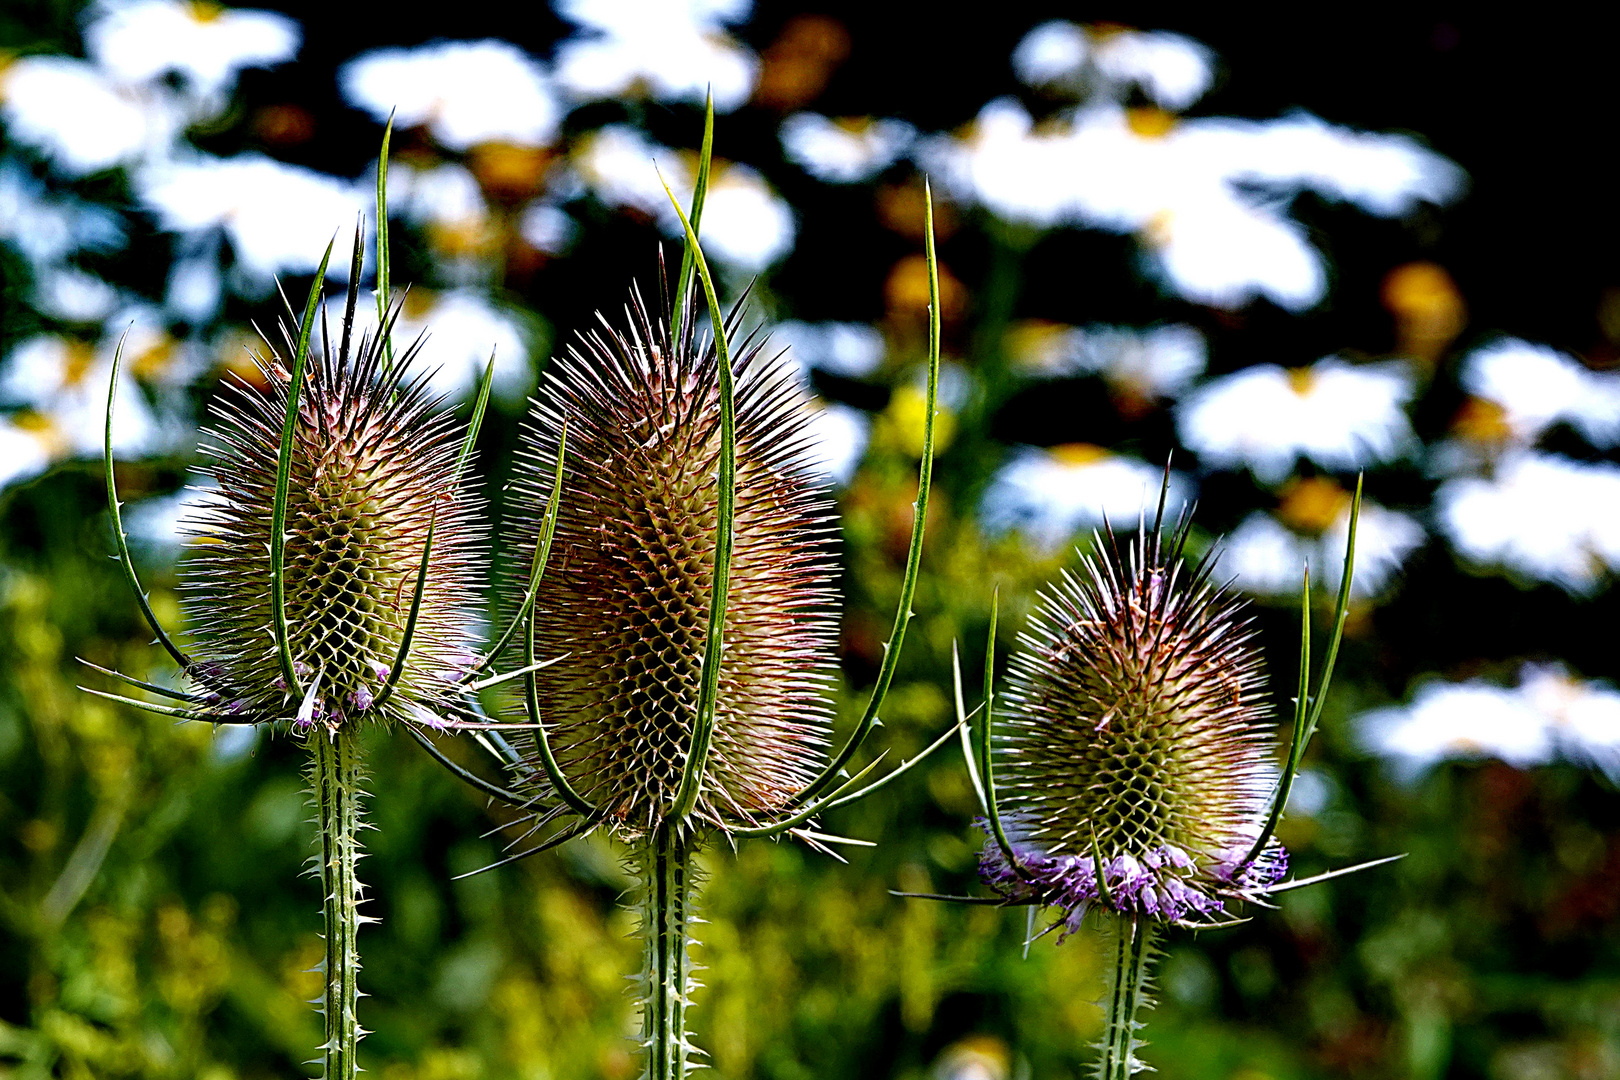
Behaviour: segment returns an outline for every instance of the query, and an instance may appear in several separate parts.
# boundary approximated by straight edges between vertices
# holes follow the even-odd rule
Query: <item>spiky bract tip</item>
[[[1223,900],[1268,885],[1281,876],[1287,856],[1273,840],[1253,863],[1244,862],[1261,828],[1278,772],[1272,761],[1261,657],[1244,601],[1212,581],[1210,558],[1190,567],[1182,560],[1186,522],[1171,535],[1143,528],[1122,548],[1116,535],[1098,536],[1094,551],[1043,596],[1011,662],[1005,724],[998,739],[1000,811],[1018,867],[1011,866],[997,843],[987,843],[980,875],[1004,896],[1063,908],[1072,930],[1092,903],[1171,922],[1221,912]]]
[[[476,497],[464,489],[457,471],[461,426],[429,390],[426,373],[409,373],[414,348],[388,367],[382,335],[364,335],[350,347],[355,285],[350,284],[349,311],[338,343],[320,333],[301,389],[293,435],[286,517],[283,593],[294,672],[309,700],[293,700],[281,669],[274,625],[270,549],[280,436],[288,409],[291,364],[273,352],[255,357],[263,387],[235,379],[225,385],[214,404],[203,450],[211,460],[200,471],[214,482],[182,525],[193,548],[180,568],[182,599],[193,629],[195,661],[188,671],[204,700],[204,713],[233,722],[292,719],[300,732],[370,717],[435,724],[464,694],[457,685],[472,663],[476,620],[470,608],[487,539]],[[430,529],[433,537],[418,617],[394,690],[384,693],[391,670],[399,659]],[[291,327],[283,326],[289,353],[294,348]]]
[[[718,470],[721,448],[718,360],[713,341],[695,334],[690,306],[677,339],[633,290],[625,324],[582,333],[545,375],[543,393],[525,426],[514,550],[532,552],[566,423],[563,488],[551,558],[535,602],[537,648],[554,662],[537,676],[540,710],[563,772],[625,839],[650,834],[669,814],[691,746],[707,634],[718,525]],[[786,806],[811,780],[825,756],[831,726],[830,687],[836,668],[836,563],[829,493],[809,469],[809,404],[794,369],[752,336],[733,347],[736,448],[735,544],[722,639],[724,647],[709,764],[692,817],[711,826],[752,825]],[[733,311],[727,337],[735,339],[739,315]]]

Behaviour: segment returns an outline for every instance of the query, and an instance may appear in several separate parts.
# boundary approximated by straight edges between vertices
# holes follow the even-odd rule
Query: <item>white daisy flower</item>
[[[484,295],[468,288],[439,293],[413,288],[405,298],[405,305],[393,328],[392,338],[396,354],[409,347],[425,334],[415,367],[431,373],[429,385],[433,393],[463,398],[476,387],[493,353],[496,365],[492,394],[509,403],[521,402],[533,383],[528,333],[517,317],[491,303]],[[375,334],[378,326],[375,304],[358,304],[353,333]],[[346,300],[335,295],[326,301],[326,318],[334,328],[340,326]]]
[[[1364,715],[1357,721],[1364,746],[1392,762],[1401,777],[1410,780],[1441,761],[1493,757],[1521,769],[1542,765],[1559,758],[1602,770],[1612,779],[1620,775],[1620,694],[1607,682],[1578,679],[1560,664],[1526,664],[1520,669],[1518,686],[1506,689],[1478,679],[1458,683],[1430,682],[1419,689],[1410,705],[1386,707]]]
[[[125,83],[147,83],[173,71],[184,77],[187,93],[220,106],[242,69],[272,66],[294,58],[302,41],[298,24],[286,16],[268,11],[229,9],[210,3],[175,0],[110,0],[93,7],[95,17],[85,29],[86,53],[115,79]]]
[[[1470,353],[1464,362],[1459,382],[1470,394],[1497,405],[1515,441],[1529,445],[1554,423],[1565,422],[1578,430],[1592,445],[1605,448],[1620,442],[1620,374],[1591,371],[1572,358],[1551,348],[1507,337]]]
[[[804,370],[817,369],[837,376],[859,379],[871,375],[883,361],[886,347],[883,335],[875,327],[864,323],[836,322],[810,323],[798,321],[785,321],[772,327],[768,349],[786,349],[788,358]]]
[[[1151,402],[1179,396],[1206,370],[1207,350],[1203,335],[1191,326],[1174,324],[1143,329],[1101,325],[1068,329],[1042,349],[1036,359],[1039,372],[1050,376],[1099,375],[1115,390]]]
[[[1411,781],[1433,766],[1447,760],[1496,758],[1522,769],[1544,764],[1554,757],[1555,745],[1544,715],[1522,693],[1477,680],[1460,683],[1431,682],[1419,688],[1409,705],[1388,707],[1363,714],[1357,723],[1363,746],[1389,762],[1401,778]]]
[[[361,185],[274,160],[252,152],[227,159],[201,157],[148,170],[137,177],[136,189],[143,204],[157,215],[162,228],[192,237],[220,229],[230,241],[244,286],[259,292],[268,289],[276,274],[313,272],[328,242],[337,234],[328,276],[340,279],[346,273],[355,224],[370,205],[370,196]]]
[[[1401,364],[1352,365],[1330,356],[1309,368],[1286,370],[1274,365],[1256,365],[1210,382],[1179,405],[1176,417],[1180,440],[1210,466],[1225,469],[1248,468],[1262,483],[1277,484],[1288,476],[1298,457],[1305,457],[1326,468],[1344,472],[1404,457],[1417,443],[1404,409],[1414,392],[1410,375]]]
[[[1242,591],[1269,598],[1298,597],[1303,580],[1303,570],[1309,564],[1312,582],[1331,591],[1339,587],[1348,535],[1348,504],[1326,530],[1315,535],[1294,530],[1270,514],[1256,510],[1223,540],[1217,573],[1231,577]],[[1425,540],[1424,530],[1414,518],[1364,499],[1359,520],[1352,580],[1352,597],[1370,600],[1389,589],[1405,561]]]
[[[558,14],[583,28],[579,34],[562,42],[557,48],[555,66],[557,83],[577,101],[627,97],[642,89],[658,100],[702,103],[711,88],[717,112],[730,112],[745,102],[754,88],[760,63],[753,53],[726,34],[725,25],[745,22],[751,11],[750,0],[557,0]]]
[[[119,250],[125,242],[123,226],[115,214],[103,207],[66,197],[48,195],[43,185],[13,162],[0,160],[0,240],[12,245],[34,265],[53,264],[81,250],[104,252]]]
[[[781,139],[786,157],[814,177],[825,182],[847,184],[865,181],[880,173],[896,161],[916,137],[913,126],[900,120],[863,118],[834,120],[818,114],[802,112],[785,118],[781,128]]]
[[[1001,218],[1039,228],[1069,225],[1138,235],[1155,258],[1157,269],[1171,289],[1193,301],[1232,309],[1262,296],[1289,310],[1304,310],[1319,301],[1326,288],[1321,257],[1286,213],[1292,197],[1307,189],[1381,216],[1401,216],[1423,202],[1444,203],[1461,192],[1465,176],[1457,166],[1405,137],[1355,132],[1298,112],[1270,122],[1213,118],[1179,121],[1163,111],[1129,109],[1100,98],[1039,128],[1017,100],[1002,97],[986,105],[964,138],[934,138],[923,142],[920,160],[957,198],[983,205]]]
[[[50,335],[38,335],[19,344],[6,358],[0,377],[0,404],[26,409],[31,417],[29,433],[41,443],[49,460],[102,455],[112,348],[109,342],[99,347]],[[126,359],[113,417],[113,452],[118,457],[137,457],[167,448],[177,433],[161,424],[134,381],[132,370],[139,349],[126,347]]]
[[[1053,87],[1077,91],[1091,85],[1110,96],[1122,97],[1135,86],[1158,105],[1175,110],[1185,109],[1202,97],[1213,83],[1213,54],[1208,48],[1184,35],[1117,28],[1086,28],[1062,20],[1039,25],[1020,42],[1012,57],[1015,72],[1027,85]]]
[[[389,48],[365,53],[343,65],[338,76],[345,100],[383,122],[393,110],[397,126],[425,126],[440,145],[453,150],[466,150],[479,143],[500,142],[529,147],[549,146],[558,135],[562,109],[540,64],[510,42],[493,40],[442,42],[409,49]]]
[[[61,56],[40,55],[19,59],[0,70],[0,110],[9,138],[38,150],[59,172],[71,176],[86,176],[118,166],[165,157],[188,119],[173,96],[163,88],[121,86],[94,64]]]
[[[1573,594],[1591,593],[1599,584],[1606,570],[1620,569],[1620,466],[1605,462],[1587,464],[1559,456],[1520,450],[1501,458],[1492,477],[1464,477],[1446,481],[1437,491],[1435,501],[1440,527],[1460,555],[1475,563],[1498,566],[1533,579],[1557,584]]]
[[[687,205],[696,181],[688,161],[671,149],[654,144],[633,128],[613,124],[594,133],[577,153],[574,164],[582,180],[608,207],[632,208],[656,219],[667,236],[681,236],[682,227],[663,184]],[[704,206],[702,229],[705,249],[711,257],[735,270],[756,274],[786,255],[793,247],[797,228],[791,208],[771,190],[759,173],[745,165],[725,163],[714,166]]]
[[[1143,514],[1152,515],[1157,506],[1164,475],[1163,469],[1089,445],[1077,444],[1044,450],[1031,448],[1021,451],[997,472],[985,494],[981,513],[989,531],[1017,530],[1038,546],[1050,552],[1070,542],[1079,530],[1101,526],[1106,518],[1115,523],[1135,521]],[[1179,474],[1172,474],[1167,506],[1179,506],[1191,496],[1191,483]]]
[[[847,484],[855,473],[867,445],[870,431],[870,417],[864,411],[839,403],[817,402],[809,427],[809,443],[806,449],[806,463],[813,472],[825,476],[835,485],[841,487]]]
[[[1561,755],[1568,760],[1598,768],[1612,779],[1620,778],[1620,694],[1607,682],[1580,680],[1560,664],[1526,664],[1521,673],[1520,693],[1546,720]]]

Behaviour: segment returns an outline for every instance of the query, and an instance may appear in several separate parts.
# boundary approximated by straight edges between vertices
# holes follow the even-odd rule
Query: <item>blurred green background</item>
[[[8,3],[0,21],[0,1077],[297,1077],[315,1045],[319,906],[299,744],[282,733],[217,733],[91,699],[77,657],[158,681],[169,677],[110,554],[98,448],[110,341],[134,323],[134,413],[120,421],[118,472],[155,609],[176,626],[174,520],[205,404],[275,310],[270,275],[303,290],[326,237],[368,204],[381,118],[396,103],[395,283],[413,285],[406,315],[434,329],[445,392],[464,396],[472,364],[502,341],[502,393],[480,446],[485,489],[498,520],[524,393],[568,336],[652,281],[669,221],[646,194],[649,156],[679,184],[700,132],[703,86],[722,99],[716,146],[732,201],[705,223],[726,281],[794,351],[816,396],[844,531],[844,720],[865,702],[900,584],[922,419],[921,175],[939,199],[947,368],[942,448],[922,580],[901,673],[870,751],[908,757],[947,726],[950,646],[981,656],[991,590],[1000,587],[1003,661],[1039,587],[1075,559],[1101,512],[1134,521],[1144,485],[1173,449],[1180,493],[1199,497],[1199,548],[1231,532],[1230,572],[1255,597],[1279,704],[1293,687],[1300,561],[1322,577],[1356,469],[1387,512],[1302,789],[1281,832],[1300,874],[1401,851],[1404,862],[1295,893],[1239,929],[1169,935],[1146,1059],[1168,1078],[1620,1077],[1620,696],[1613,690],[1620,380],[1620,221],[1598,160],[1617,97],[1604,72],[1611,29],[1430,13],[1317,22],[1220,15],[1156,25],[1145,12],[1018,7],[892,23],[878,5],[559,4],[556,11],[462,10],[420,19],[294,3],[255,23],[208,4]],[[888,889],[973,892],[979,836],[961,760],[951,752],[869,801],[828,815],[828,830],[876,842],[839,862],[786,843],[709,850],[694,1038],[722,1078],[901,1077],[979,1080],[1080,1076],[1099,1028],[1097,943],[1089,932],[1024,948],[1024,914],[894,899]],[[387,1080],[636,1076],[631,976],[640,968],[622,851],[599,836],[474,878],[518,831],[397,733],[368,732],[374,831],[362,870],[379,923],[362,934],[366,1068]],[[516,47],[458,67],[345,68],[355,57],[442,40],[502,39]],[[1244,397],[1244,372],[1290,391]],[[288,172],[226,173],[242,161],[279,161]],[[451,753],[490,776],[489,759],[459,743]]]

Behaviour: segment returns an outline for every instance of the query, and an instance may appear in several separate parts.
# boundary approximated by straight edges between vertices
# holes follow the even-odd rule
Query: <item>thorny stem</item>
[[[1151,938],[1154,926],[1153,920],[1135,915],[1118,915],[1112,920],[1116,929],[1115,948],[1104,1001],[1104,1032],[1099,1046],[1101,1054],[1096,1073],[1097,1080],[1127,1080],[1147,1066],[1136,1057],[1136,1051],[1143,1045],[1134,1035],[1141,1025],[1136,1019],[1137,1012],[1149,1003],[1147,970],[1154,954]]]
[[[360,827],[361,775],[356,733],[347,725],[331,733],[318,725],[308,740],[312,758],[311,778],[320,837],[319,869],[322,888],[325,935],[324,990],[322,1001],[326,1039],[323,1045],[324,1080],[353,1080],[357,1073],[356,1047],[363,1032],[356,1019],[357,981],[360,964],[355,938],[360,924],[369,920],[359,915],[360,885],[356,876],[356,863],[361,854],[358,833]]]
[[[647,954],[643,1025],[644,1042],[647,1048],[647,1080],[681,1080],[687,1072],[689,1047],[686,1036],[685,1018],[690,988],[690,928],[692,921],[692,860],[696,845],[680,835],[678,825],[666,822],[655,831],[645,855],[643,928]]]

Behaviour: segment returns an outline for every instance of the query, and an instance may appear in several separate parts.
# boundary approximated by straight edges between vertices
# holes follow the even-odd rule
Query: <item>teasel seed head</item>
[[[695,333],[691,306],[672,340],[668,310],[656,318],[633,290],[625,324],[582,333],[549,371],[524,433],[514,550],[532,552],[566,425],[563,486],[551,557],[535,603],[537,651],[554,662],[537,675],[538,704],[559,763],[570,781],[626,840],[647,835],[669,814],[691,746],[708,623],[718,522],[718,465],[721,443],[717,355],[712,341]],[[736,384],[736,482],[735,539],[714,730],[707,771],[692,817],[713,827],[751,826],[787,806],[824,764],[831,725],[830,690],[836,667],[837,614],[835,540],[829,495],[807,466],[809,404],[792,368],[754,339],[735,344],[736,312],[728,329]]]
[[[981,877],[1007,898],[1064,909],[1071,931],[1093,903],[1169,922],[1218,914],[1225,900],[1274,883],[1285,870],[1286,854],[1273,839],[1250,861],[1277,780],[1261,656],[1245,602],[1210,579],[1210,558],[1191,567],[1182,560],[1186,521],[1169,537],[1143,527],[1122,552],[1116,535],[1098,536],[1093,553],[1042,596],[1011,663],[998,748],[1001,819],[1017,866],[992,838],[981,860]]]
[[[294,334],[285,326],[286,354],[255,357],[267,389],[238,380],[226,384],[214,404],[203,451],[212,460],[200,471],[216,483],[183,525],[193,548],[180,570],[182,595],[195,642],[189,672],[210,712],[237,722],[293,718],[298,733],[374,718],[430,723],[464,694],[456,685],[473,661],[473,604],[485,536],[477,500],[460,482],[461,426],[427,390],[426,375],[411,375],[412,348],[389,364],[382,336],[363,335],[352,347],[346,318],[339,343],[322,334],[306,368],[293,434],[287,502],[283,575],[288,644],[303,699],[292,698],[280,664],[272,607],[271,532],[281,434],[287,413]],[[424,565],[419,614],[396,686],[387,691]],[[422,561],[431,529],[431,558]],[[350,285],[351,317],[357,287]]]

